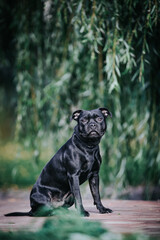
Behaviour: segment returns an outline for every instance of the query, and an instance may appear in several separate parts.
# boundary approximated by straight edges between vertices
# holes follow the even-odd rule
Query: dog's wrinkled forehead
[[[112,115],[107,108],[97,108],[99,109],[89,110],[91,111],[83,110],[79,110],[75,111],[72,115],[72,119],[76,120],[77,121],[81,118],[83,117],[84,119],[84,117],[89,118],[94,118],[100,116],[98,117],[102,117],[106,118],[109,114],[111,118],[112,116]]]
[[[79,116],[79,120],[81,118],[90,118],[88,119],[93,118],[93,119],[99,116],[100,117],[104,116],[103,115],[102,112],[97,109],[95,110],[88,111],[84,110],[83,110]]]

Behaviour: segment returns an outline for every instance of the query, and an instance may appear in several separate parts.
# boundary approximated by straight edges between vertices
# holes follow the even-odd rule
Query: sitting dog
[[[84,216],[89,216],[89,213],[84,209],[79,186],[87,180],[89,180],[90,189],[93,197],[94,203],[101,214],[102,213],[110,213],[113,211],[108,208],[106,208],[102,205],[99,192],[99,173],[101,162],[101,158],[99,148],[99,143],[107,128],[106,119],[108,115],[112,117],[112,115],[107,108],[99,108],[90,111],[82,110],[78,110],[73,113],[72,118],[77,121],[77,123],[72,136],[58,151],[46,165],[43,169],[38,179],[31,190],[30,197],[30,201],[31,211],[27,213],[18,213],[18,212],[6,214],[5,216],[35,216],[39,209],[44,206],[49,209],[53,209],[59,207],[71,207],[74,203],[78,211]]]

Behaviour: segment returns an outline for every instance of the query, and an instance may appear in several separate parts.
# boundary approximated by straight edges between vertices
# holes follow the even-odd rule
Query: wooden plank
[[[99,214],[98,211],[87,202],[87,206],[86,209],[89,210],[90,214],[91,214],[89,219],[91,220],[100,221],[103,225],[105,227],[111,231],[113,232],[120,233],[145,233],[151,235],[156,235],[160,236],[160,202],[158,201],[152,202],[154,201],[140,201],[112,200],[103,200],[103,204],[113,210],[113,214]]]

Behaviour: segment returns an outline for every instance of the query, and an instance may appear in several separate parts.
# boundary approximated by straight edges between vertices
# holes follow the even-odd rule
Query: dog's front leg
[[[72,194],[73,193],[75,200],[75,205],[79,213],[83,215],[84,216],[89,216],[89,213],[85,210],[83,206],[82,201],[80,190],[79,183],[79,176],[73,175],[71,176],[69,176],[69,182],[71,190]]]
[[[92,175],[89,179],[89,183],[92,195],[94,200],[94,204],[95,204],[100,213],[111,213],[112,211],[111,209],[107,208],[105,208],[102,204],[100,197],[99,190],[99,177],[98,173],[96,173]]]

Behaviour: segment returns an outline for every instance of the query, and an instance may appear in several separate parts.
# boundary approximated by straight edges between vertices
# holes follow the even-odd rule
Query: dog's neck
[[[90,149],[92,149],[97,148],[100,142],[101,138],[102,137],[98,137],[93,139],[85,138],[79,133],[77,125],[74,130],[73,137],[77,138],[81,144]]]

